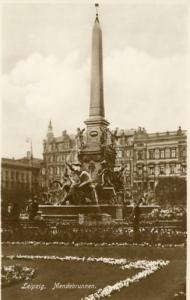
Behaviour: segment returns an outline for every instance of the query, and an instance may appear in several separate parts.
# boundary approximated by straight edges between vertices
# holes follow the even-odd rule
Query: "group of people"
[[[34,220],[37,215],[38,211],[38,205],[37,196],[34,196],[34,198],[29,200],[28,201],[27,206],[26,204],[25,208],[21,207],[18,202],[15,201],[9,204],[7,208],[7,216],[10,221],[16,224],[19,223],[20,218],[22,213],[23,213],[27,214],[30,221]]]

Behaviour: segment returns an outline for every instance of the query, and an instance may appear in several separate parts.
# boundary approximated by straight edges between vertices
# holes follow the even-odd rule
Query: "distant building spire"
[[[53,132],[53,128],[51,120],[50,121],[48,127],[47,139],[52,139],[54,136]]]
[[[49,122],[48,129],[51,129],[52,131],[52,124],[51,119]]]

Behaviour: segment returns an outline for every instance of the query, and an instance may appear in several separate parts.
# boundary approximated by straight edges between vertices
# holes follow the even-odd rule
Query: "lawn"
[[[184,288],[186,273],[186,249],[181,247],[173,248],[136,247],[132,246],[124,247],[120,246],[116,247],[89,247],[53,246],[3,245],[2,250],[2,255],[14,255],[18,254],[27,255],[43,255],[64,257],[65,256],[105,257],[124,258],[134,262],[141,259],[152,260],[162,259],[171,261],[168,265],[152,274],[147,278],[123,288],[120,291],[113,294],[110,299],[147,300],[160,300],[183,299],[185,298],[173,298],[174,294]],[[36,269],[36,276],[29,282],[33,284],[45,284],[46,289],[41,291],[35,290],[22,289],[23,282],[2,289],[2,300],[15,300],[20,299],[24,300],[73,299],[79,299],[95,292],[98,288],[102,288],[107,285],[111,285],[119,281],[138,273],[139,269],[132,269],[121,270],[118,266],[114,266],[97,262],[55,261],[33,260],[19,259],[15,260],[3,259],[3,264],[10,265],[15,263],[32,267]],[[90,288],[86,286],[82,288],[72,288],[68,289],[64,288],[52,290],[55,282],[59,282],[62,284],[72,283],[82,285],[91,285]]]

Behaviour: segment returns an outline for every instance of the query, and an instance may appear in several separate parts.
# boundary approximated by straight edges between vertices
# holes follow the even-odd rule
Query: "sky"
[[[60,136],[63,130],[75,135],[77,127],[84,128],[84,121],[88,118],[90,98],[90,69],[92,29],[95,17],[95,10],[93,2],[89,2],[57,3],[52,4],[44,3],[5,3],[2,8],[2,81],[3,85],[2,100],[2,157],[19,158],[24,156],[31,147],[26,142],[27,137],[32,140],[34,157],[42,157],[43,141],[46,137],[48,124],[51,118],[55,136]],[[149,132],[176,130],[181,125],[183,130],[187,128],[187,64],[188,42],[188,13],[187,6],[183,1],[179,4],[170,4],[162,1],[162,4],[101,3],[99,10],[99,17],[103,35],[104,98],[106,119],[110,122],[110,129],[118,127],[124,129],[143,127]]]

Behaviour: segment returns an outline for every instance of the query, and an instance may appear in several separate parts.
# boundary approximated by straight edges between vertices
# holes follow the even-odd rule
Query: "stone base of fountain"
[[[94,205],[88,204],[90,205],[66,205],[62,206],[54,205],[39,205],[39,209],[40,213],[44,220],[54,221],[62,221],[82,223],[87,220],[94,221],[109,222],[117,220],[117,221],[126,219],[127,220],[131,213],[134,206],[115,204],[104,204]],[[154,209],[160,207],[156,206],[141,206],[141,214],[145,214],[150,213]]]

